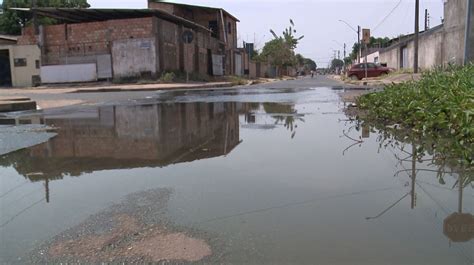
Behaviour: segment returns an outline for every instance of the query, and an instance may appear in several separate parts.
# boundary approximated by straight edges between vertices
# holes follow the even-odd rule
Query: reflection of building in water
[[[164,166],[172,164],[227,155],[240,143],[239,126],[239,106],[235,103],[182,103],[180,104],[156,104],[132,106],[107,106],[76,113],[69,116],[51,116],[44,119],[46,124],[59,128],[58,136],[48,142],[9,156],[17,156],[13,164],[20,174],[27,176],[32,180],[39,180],[60,178],[65,175],[78,176],[85,172],[91,172],[99,170],[143,167]],[[41,174],[30,174],[33,172],[41,172]]]

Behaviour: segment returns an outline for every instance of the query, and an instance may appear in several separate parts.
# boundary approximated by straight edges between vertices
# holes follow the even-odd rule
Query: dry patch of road
[[[50,241],[45,243],[27,257],[28,263],[41,264],[80,263],[87,264],[112,263],[156,263],[164,261],[175,263],[190,263],[203,261],[212,258],[213,251],[210,243],[203,238],[208,238],[204,233],[188,228],[179,228],[166,218],[166,209],[171,193],[169,189],[156,189],[129,195],[124,201],[88,218],[80,224],[58,235]]]

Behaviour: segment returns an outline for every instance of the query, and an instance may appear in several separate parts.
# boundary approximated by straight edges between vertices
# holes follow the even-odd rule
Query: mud
[[[203,239],[197,238],[198,231],[180,228],[168,221],[166,217],[166,206],[171,194],[171,190],[163,189],[157,189],[133,194],[127,197],[122,203],[114,205],[108,209],[89,218],[77,226],[59,235],[32,253],[26,260],[30,263],[37,264],[56,263],[114,263],[159,262],[164,261],[174,263],[198,262],[212,255],[211,246]]]

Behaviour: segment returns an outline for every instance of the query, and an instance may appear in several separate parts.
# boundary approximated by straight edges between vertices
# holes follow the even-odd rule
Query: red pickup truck
[[[361,80],[366,77],[366,75],[365,68],[367,64],[367,77],[377,77],[388,74],[393,70],[390,68],[381,66],[374,63],[363,63],[359,64],[354,64],[348,72],[348,77],[352,79],[353,80]]]

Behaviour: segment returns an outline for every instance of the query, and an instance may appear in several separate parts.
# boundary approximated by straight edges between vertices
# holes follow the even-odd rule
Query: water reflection
[[[268,117],[275,120],[272,126],[283,125],[294,133],[297,121],[304,121],[291,104],[269,103],[238,103],[234,102],[206,103],[197,103],[154,104],[140,105],[118,105],[83,108],[70,113],[65,112],[44,114],[39,113],[4,119],[2,123],[29,124],[44,124],[57,129],[58,136],[45,143],[27,149],[3,156],[0,160],[0,165],[5,167],[12,166],[21,175],[33,182],[45,181],[46,198],[48,202],[49,181],[61,179],[65,176],[76,176],[101,170],[138,168],[143,167],[164,167],[175,164],[223,156],[233,151],[240,143],[240,115],[244,115],[243,125],[255,125],[259,122],[267,122]],[[255,119],[263,113],[265,119]]]
[[[44,117],[44,124],[58,128],[58,136],[47,142],[29,149],[8,155],[2,158],[1,163],[4,167],[11,165],[22,175],[33,181],[52,179],[62,179],[65,175],[78,176],[88,172],[111,169],[125,169],[141,167],[162,167],[174,164],[227,155],[240,144],[239,127],[239,112],[245,111],[245,104],[229,103],[183,103],[170,105],[106,106],[82,111],[80,115],[75,114]],[[28,119],[22,118],[23,122]]]
[[[410,198],[410,207],[413,211],[417,206],[418,196],[419,189],[429,198],[442,210],[444,215],[448,217],[443,220],[443,233],[452,243],[463,243],[471,241],[474,237],[474,216],[470,213],[464,213],[463,203],[465,199],[464,192],[471,184],[473,180],[472,167],[461,167],[459,161],[450,156],[441,153],[436,153],[435,144],[432,145],[431,149],[426,147],[427,143],[432,144],[429,140],[423,139],[414,141],[410,134],[402,134],[394,128],[390,128],[384,129],[359,120],[349,120],[350,123],[356,123],[349,127],[348,131],[355,130],[361,133],[359,140],[349,136],[347,131],[343,132],[344,136],[356,142],[349,146],[344,152],[356,146],[362,146],[364,139],[370,138],[370,133],[373,132],[378,134],[379,149],[389,149],[398,162],[397,168],[402,168],[394,173],[394,177],[401,178],[405,175],[409,178],[405,185],[410,188],[409,192],[400,194],[400,198],[376,215],[367,217],[366,220],[375,220],[381,218],[391,210],[407,198]],[[458,194],[457,208],[457,212],[451,213],[437,201],[436,196],[434,196],[423,186],[428,185],[449,190]],[[417,176],[422,172],[435,173],[439,183],[434,185],[429,181],[424,181]],[[446,178],[448,177],[455,179],[455,183],[451,188],[447,186]],[[433,166],[438,166],[437,170],[432,169]]]

